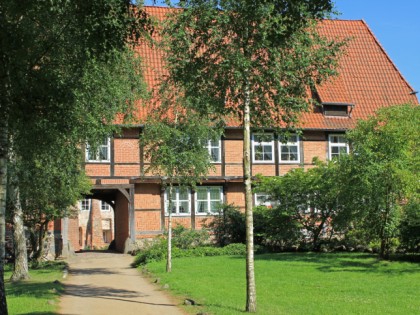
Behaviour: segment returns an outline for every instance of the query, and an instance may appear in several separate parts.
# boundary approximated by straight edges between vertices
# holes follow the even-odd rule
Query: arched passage
[[[101,200],[107,202],[112,208],[114,212],[114,230],[112,234],[115,245],[115,250],[121,252],[125,252],[129,249],[127,247],[126,249],[127,239],[134,242],[135,238],[134,213],[134,189],[133,185],[95,185],[91,191],[91,195],[85,196],[88,198]],[[96,223],[92,220],[91,225]]]

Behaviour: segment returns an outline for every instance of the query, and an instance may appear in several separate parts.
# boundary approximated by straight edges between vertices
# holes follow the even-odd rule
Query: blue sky
[[[420,0],[402,0],[398,1],[380,0],[335,0],[336,9],[342,13],[338,18],[345,19],[363,19],[368,25],[391,59],[414,90],[420,91],[420,22],[419,18],[420,6]]]
[[[383,0],[333,0],[337,10],[342,13],[338,18],[343,19],[358,20],[362,19],[366,22],[394,63],[415,91],[420,91],[420,20],[419,15],[420,9],[420,0],[401,0],[397,1]],[[151,0],[146,0],[144,4],[149,5],[154,2]]]

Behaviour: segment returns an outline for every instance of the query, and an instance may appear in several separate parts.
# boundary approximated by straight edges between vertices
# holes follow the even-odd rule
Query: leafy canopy
[[[241,119],[245,101],[244,86],[249,87],[249,96],[251,104],[251,123],[257,127],[278,126],[282,123],[291,124],[296,122],[296,114],[308,108],[307,89],[336,73],[337,60],[343,44],[325,39],[316,32],[316,20],[326,16],[332,9],[331,1],[296,1],[292,0],[274,1],[254,1],[240,0],[213,1],[193,0],[191,1],[180,1],[176,4],[182,10],[175,10],[165,25],[165,42],[169,79],[181,85],[194,107],[207,114],[234,114],[235,119]]]

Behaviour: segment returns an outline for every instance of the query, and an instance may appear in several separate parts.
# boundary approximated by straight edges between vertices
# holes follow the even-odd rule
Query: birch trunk
[[[169,187],[168,200],[168,229],[167,250],[167,257],[166,272],[171,272],[172,268],[172,205],[173,189],[172,182]]]
[[[0,119],[0,314],[8,315],[6,297],[4,285],[4,271],[5,249],[5,245],[6,225],[5,221],[6,205],[7,174],[8,133],[7,117],[3,117],[5,118]]]
[[[14,210],[13,219],[14,229],[13,233],[14,247],[15,259],[14,266],[14,270],[10,280],[14,282],[28,279],[30,278],[29,274],[28,265],[27,250],[25,232],[24,230],[23,213],[20,200],[19,189],[16,185],[12,189],[14,190],[13,194],[14,200]]]
[[[246,81],[244,92],[245,97],[244,102],[244,129],[243,162],[245,186],[245,204],[246,226],[246,278],[247,282],[246,299],[246,312],[256,312],[256,291],[254,267],[254,249],[253,226],[252,192],[251,181],[251,150],[250,141],[251,137],[250,122],[250,96],[249,83]]]

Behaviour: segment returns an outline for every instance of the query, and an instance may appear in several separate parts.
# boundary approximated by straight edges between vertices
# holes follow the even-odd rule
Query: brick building
[[[354,127],[357,120],[364,119],[373,114],[378,108],[398,104],[408,103],[419,104],[412,88],[400,73],[363,20],[327,20],[320,23],[319,32],[329,38],[343,39],[350,38],[345,55],[340,59],[339,75],[312,91],[311,97],[317,98],[322,106],[313,106],[309,113],[303,113],[300,118],[300,126],[303,131],[302,136],[291,136],[287,143],[283,143],[276,135],[272,134],[261,142],[257,133],[252,135],[252,173],[270,176],[280,176],[295,168],[311,168],[314,156],[324,161],[338,155],[347,153],[349,149],[343,136],[348,129]],[[116,249],[122,251],[127,250],[130,243],[140,239],[155,237],[163,232],[167,218],[165,211],[166,194],[162,187],[162,179],[144,174],[148,165],[138,140],[141,135],[141,124],[136,127],[124,128],[121,134],[109,139],[105,139],[98,152],[93,153],[86,150],[86,170],[93,182],[92,197],[106,202],[113,207],[115,224],[110,236],[115,239]],[[244,207],[244,187],[242,173],[242,155],[243,133],[239,126],[228,126],[220,141],[209,141],[207,146],[216,168],[196,190],[176,190],[173,222],[195,229],[200,229],[204,221],[212,217],[219,202],[233,203],[240,207]],[[153,86],[163,69],[162,54],[156,49],[144,45],[139,48],[145,68],[145,77],[149,86]],[[74,249],[88,244],[89,240],[75,237],[75,228],[67,232],[69,242]],[[162,20],[168,8],[150,7],[147,12]],[[262,202],[264,196],[256,195],[254,199],[255,204]]]

